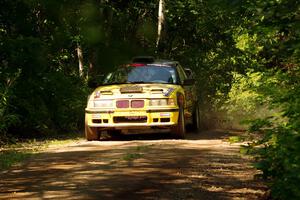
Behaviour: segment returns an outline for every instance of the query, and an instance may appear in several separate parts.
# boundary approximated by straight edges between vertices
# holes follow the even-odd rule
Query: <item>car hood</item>
[[[120,84],[118,85],[113,85],[101,86],[97,88],[94,92],[94,93],[98,93],[100,97],[100,99],[123,98],[159,98],[166,97],[170,96],[171,93],[176,90],[176,88],[180,87],[179,85],[167,84]]]

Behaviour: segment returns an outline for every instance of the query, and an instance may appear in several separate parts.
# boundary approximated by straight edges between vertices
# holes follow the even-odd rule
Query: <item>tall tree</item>
[[[77,48],[76,48],[78,60],[79,72],[79,76],[82,77],[84,76],[84,62],[82,48],[80,44],[77,44]]]
[[[162,48],[163,43],[162,41],[164,34],[165,18],[165,0],[159,0],[158,18],[158,23],[157,34],[156,47],[158,51],[163,51],[163,46]]]

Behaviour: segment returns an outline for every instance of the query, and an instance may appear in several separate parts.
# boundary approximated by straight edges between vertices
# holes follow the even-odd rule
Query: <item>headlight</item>
[[[168,99],[150,99],[149,104],[149,106],[164,106],[171,105],[175,105],[175,103],[174,99],[170,98]]]
[[[94,107],[96,108],[97,107],[101,108],[102,107],[113,107],[113,100],[94,100]]]
[[[93,105],[93,100],[91,100],[91,95],[88,95],[87,102],[87,108],[92,108],[94,104]]]

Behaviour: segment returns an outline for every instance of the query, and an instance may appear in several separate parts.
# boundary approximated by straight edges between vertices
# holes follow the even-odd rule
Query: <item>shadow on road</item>
[[[136,200],[145,199],[153,200],[162,199],[166,200],[181,199],[195,200],[202,199],[208,200],[231,199],[258,199],[265,189],[259,181],[252,179],[256,172],[251,165],[249,158],[241,157],[238,152],[239,147],[213,139],[225,137],[232,134],[216,132],[190,133],[188,140],[171,140],[153,137],[153,135],[148,135],[138,139],[134,137],[135,142],[128,138],[124,141],[85,142],[80,144],[39,154],[29,160],[21,166],[17,166],[6,172],[0,173],[0,199],[102,199],[120,200],[127,199]],[[212,139],[207,141],[203,137]],[[202,141],[206,141],[205,146]]]
[[[221,140],[226,139],[232,136],[237,136],[241,135],[246,131],[240,130],[204,130],[206,131],[201,131],[197,132],[193,131],[189,131],[187,132],[185,140]],[[162,133],[156,132],[158,133],[148,133],[138,134],[134,133],[128,134],[124,134],[112,137],[108,136],[101,138],[101,141],[123,141],[144,140],[164,140],[177,139],[170,132],[166,132]]]

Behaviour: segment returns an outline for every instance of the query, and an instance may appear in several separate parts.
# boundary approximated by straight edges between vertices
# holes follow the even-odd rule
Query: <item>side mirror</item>
[[[183,81],[183,85],[188,86],[193,85],[195,83],[195,79],[186,79]]]
[[[193,76],[193,71],[189,68],[184,68],[184,70],[188,78],[192,78]]]

